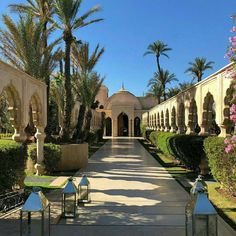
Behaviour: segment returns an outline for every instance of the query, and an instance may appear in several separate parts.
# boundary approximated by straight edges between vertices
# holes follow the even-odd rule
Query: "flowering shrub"
[[[212,174],[216,180],[220,182],[222,188],[231,195],[235,197],[236,197],[236,164],[236,149],[232,150],[230,153],[226,153],[224,149],[225,149],[224,138],[218,137],[209,137],[204,140],[204,148]]]
[[[225,152],[227,153],[231,153],[236,147],[236,135],[235,130],[236,132],[236,73],[234,69],[230,71],[229,71],[227,75],[227,77],[231,79],[232,80],[230,90],[230,115],[230,119],[233,123],[235,128],[234,129],[234,133],[232,136],[232,137],[225,139],[224,143],[226,144]],[[232,62],[236,62],[236,36],[234,36],[229,38],[230,45],[226,54],[226,57]],[[236,31],[236,26],[234,26],[231,30],[231,32],[235,33]]]

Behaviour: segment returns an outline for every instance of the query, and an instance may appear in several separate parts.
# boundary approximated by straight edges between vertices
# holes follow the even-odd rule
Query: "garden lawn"
[[[50,185],[55,179],[59,177],[60,176],[36,176],[32,175],[34,176],[27,176],[25,179],[24,183],[26,187],[39,187],[49,189],[55,189],[62,188],[64,186],[66,181],[59,186],[50,186]]]
[[[208,186],[209,198],[212,203],[217,209],[218,212],[221,216],[223,218],[236,230],[236,200],[231,200],[231,199],[226,197],[215,189],[220,187],[220,184],[218,183],[209,183]]]

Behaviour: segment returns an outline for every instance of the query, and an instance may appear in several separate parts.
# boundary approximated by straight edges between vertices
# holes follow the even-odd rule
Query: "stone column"
[[[13,125],[15,131],[13,136],[12,137],[13,140],[17,142],[24,142],[27,138],[27,137],[24,130],[25,128],[25,127],[18,125],[20,126],[16,125]]]
[[[44,172],[44,166],[43,162],[44,158],[44,140],[46,136],[44,132],[44,128],[42,127],[37,127],[37,131],[35,135],[35,136],[37,140],[37,162],[35,166],[36,170],[37,170],[36,175],[42,175]]]
[[[133,137],[133,121],[131,118],[129,121],[129,132],[128,130],[129,134],[129,137]]]
[[[186,130],[186,134],[193,134],[192,128],[190,124],[191,120],[191,118],[190,118],[192,114],[191,112],[190,114],[190,105],[186,106],[185,107],[185,120]]]
[[[117,137],[118,135],[118,134],[117,119],[112,119],[112,137]]]
[[[105,123],[103,131],[103,136],[106,136],[106,123]]]

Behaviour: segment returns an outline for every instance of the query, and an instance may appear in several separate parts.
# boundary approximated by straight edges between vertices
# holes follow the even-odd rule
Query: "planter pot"
[[[83,143],[85,144],[73,144],[63,145],[61,146],[62,156],[60,161],[59,162],[57,170],[60,171],[67,171],[79,169],[84,168],[87,166],[88,160],[88,143]]]

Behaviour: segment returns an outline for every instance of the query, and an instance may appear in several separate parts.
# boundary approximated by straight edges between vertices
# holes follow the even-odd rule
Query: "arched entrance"
[[[105,132],[106,130],[105,135],[108,136],[112,136],[112,121],[110,117],[106,118],[105,123],[105,127],[106,129]]]
[[[213,96],[210,92],[208,92],[204,100],[203,109],[203,120],[202,124],[205,133],[211,135],[215,135],[215,134],[219,135],[221,131],[219,126],[217,125],[216,120],[216,105]]]
[[[129,121],[128,117],[125,113],[121,113],[118,117],[118,136],[129,136]]]
[[[135,137],[139,137],[141,135],[140,124],[140,118],[138,117],[137,116],[134,120],[134,135]]]

